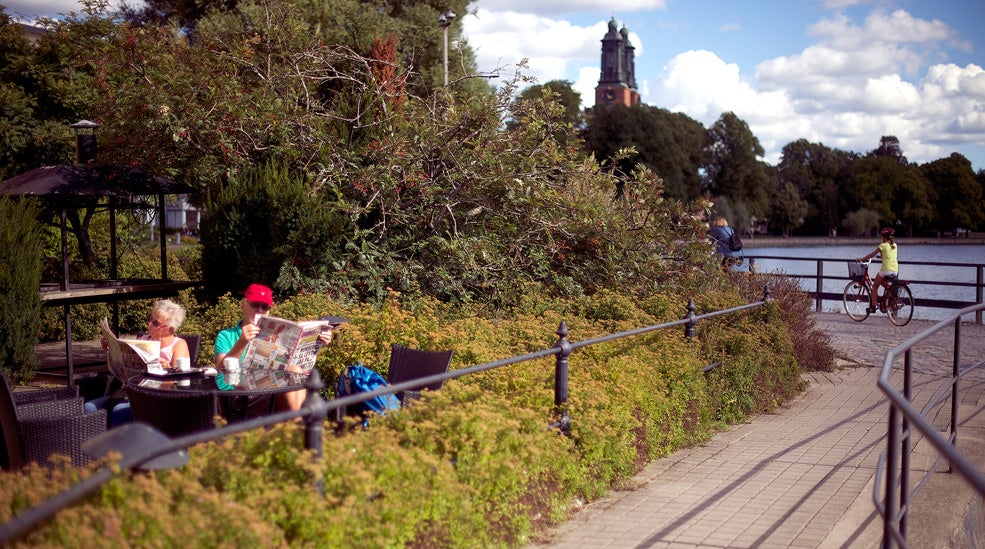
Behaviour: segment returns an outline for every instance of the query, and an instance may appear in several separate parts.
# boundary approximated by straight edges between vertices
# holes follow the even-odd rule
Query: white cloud
[[[568,62],[599,58],[599,37],[606,32],[606,22],[599,22],[591,27],[579,27],[566,21],[546,18],[527,13],[496,12],[480,9],[474,17],[466,17],[463,21],[463,30],[475,52],[479,71],[491,71],[506,64],[514,65],[524,58],[528,59],[529,73],[541,82],[564,78]]]
[[[643,10],[666,9],[666,0],[481,0],[482,9],[493,11],[518,11],[548,15],[558,15],[567,13],[588,12],[629,12]]]

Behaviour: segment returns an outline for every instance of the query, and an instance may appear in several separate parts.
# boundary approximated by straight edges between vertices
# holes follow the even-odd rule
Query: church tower
[[[596,105],[611,105],[619,103],[629,106],[640,104],[640,97],[636,89],[634,53],[635,49],[630,42],[628,30],[625,26],[619,31],[617,23],[614,18],[608,23],[608,32],[602,40],[601,67],[601,76],[596,91]]]

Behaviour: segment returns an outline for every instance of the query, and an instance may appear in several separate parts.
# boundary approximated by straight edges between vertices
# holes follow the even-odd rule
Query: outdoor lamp
[[[96,131],[99,127],[99,124],[88,120],[81,120],[69,126],[72,130],[76,137],[76,160],[78,164],[86,164],[90,162],[95,163],[97,155],[97,146]]]
[[[444,86],[448,87],[448,28],[456,16],[455,12],[451,10],[447,10],[439,16],[438,21],[443,30],[443,38],[444,46],[443,55],[444,77]]]

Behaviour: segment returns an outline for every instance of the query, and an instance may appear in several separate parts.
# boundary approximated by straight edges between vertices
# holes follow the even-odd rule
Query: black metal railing
[[[985,304],[979,304],[961,310],[887,352],[878,381],[878,387],[888,397],[890,406],[886,449],[880,457],[873,492],[873,499],[877,509],[883,518],[883,548],[906,547],[907,514],[913,500],[934,473],[943,459],[949,463],[948,473],[956,470],[981,497],[985,497],[985,475],[961,453],[957,446],[960,380],[970,372],[985,366],[982,362],[961,369],[962,316],[974,313],[980,316]],[[912,392],[913,347],[953,324],[953,365],[951,374],[920,411],[913,405]],[[939,452],[935,462],[911,490],[910,452],[915,443],[915,436],[917,432]],[[926,417],[943,405],[950,398],[950,432],[946,438]],[[903,387],[900,391],[891,385],[890,380],[894,365],[903,356]],[[880,500],[879,489],[884,489],[884,499]]]
[[[804,280],[813,280],[813,288],[804,288],[815,298],[815,310],[819,312],[823,311],[823,301],[843,302],[843,286],[832,291],[824,291],[824,281],[844,281],[847,285],[847,264],[856,258],[813,258],[766,255],[758,255],[751,253],[746,255],[752,269],[756,270],[756,261],[761,259],[796,262],[813,262],[816,266],[814,274],[796,274],[784,272],[789,277]],[[975,288],[975,301],[965,301],[950,299],[936,299],[921,297],[919,290],[914,290],[914,304],[918,307],[927,307],[954,310],[960,309],[985,302],[985,264],[912,261],[899,261],[900,265],[944,267],[973,271],[975,282],[924,280],[903,277],[913,286],[938,286]],[[975,314],[975,323],[983,324],[982,310],[978,310]],[[831,266],[826,270],[826,264],[833,264],[837,266]]]
[[[196,444],[218,440],[228,436],[301,418],[305,428],[304,449],[311,450],[316,463],[322,459],[322,435],[323,425],[330,412],[383,395],[416,389],[434,383],[550,356],[555,356],[554,413],[558,418],[548,425],[567,435],[572,421],[567,411],[569,357],[572,352],[592,345],[676,327],[684,326],[684,336],[689,340],[695,336],[698,322],[717,317],[763,307],[771,299],[769,287],[765,285],[762,299],[748,304],[698,315],[693,300],[688,300],[686,316],[678,320],[575,342],[568,341],[569,332],[565,322],[561,322],[556,332],[558,340],[551,348],[390,385],[370,391],[327,400],[319,394],[325,386],[317,370],[313,370],[306,384],[307,396],[300,410],[281,412],[171,439],[148,425],[133,423],[118,427],[92,441],[85,450],[98,459],[114,452],[122,456],[119,461],[110,466],[97,470],[94,474],[36,506],[26,510],[0,526],[0,547],[27,532],[60,510],[75,503],[104,484],[120,471],[167,468],[183,465],[188,459],[185,449]],[[322,485],[320,479],[313,479],[314,488],[320,492]],[[719,366],[720,362],[705,367],[704,372]],[[770,323],[769,314],[763,320]]]

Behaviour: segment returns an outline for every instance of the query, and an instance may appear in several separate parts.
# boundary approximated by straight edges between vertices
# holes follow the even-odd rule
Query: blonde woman
[[[190,351],[186,341],[175,334],[185,319],[185,311],[182,306],[169,299],[156,300],[148,317],[146,334],[140,336],[139,339],[160,341],[160,362],[162,368],[170,368],[176,358],[190,358]],[[85,403],[85,410],[92,413],[98,409],[106,409],[108,413],[108,424],[110,428],[132,421],[130,405],[122,388],[111,395],[94,399]],[[102,344],[104,350],[108,349],[108,342],[103,339]]]

